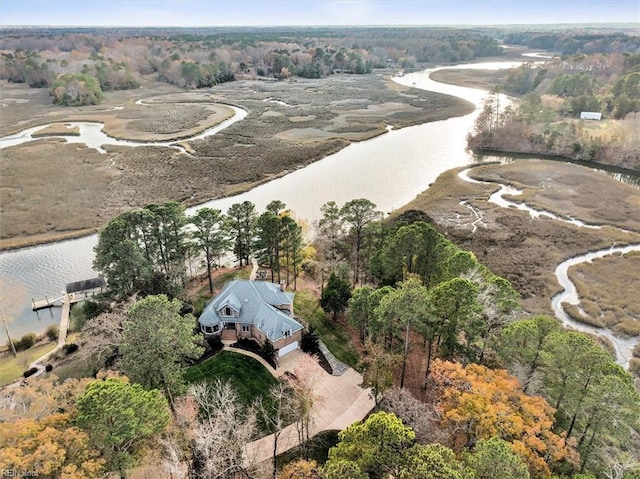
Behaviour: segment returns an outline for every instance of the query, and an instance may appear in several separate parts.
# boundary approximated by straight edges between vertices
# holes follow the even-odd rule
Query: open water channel
[[[271,200],[280,199],[299,217],[314,222],[320,215],[320,206],[331,199],[341,204],[354,198],[368,198],[386,213],[407,203],[424,190],[444,171],[473,163],[473,156],[466,148],[466,135],[471,130],[478,110],[468,115],[396,130],[390,128],[388,133],[370,140],[352,144],[340,151],[308,166],[239,195],[211,201],[200,206],[214,207],[226,211],[231,204],[248,200],[255,203],[259,211]],[[58,297],[66,283],[94,277],[97,273],[92,270],[93,248],[98,240],[96,234],[86,237],[0,253],[0,307],[8,321],[12,336],[18,337],[28,332],[42,332],[48,325],[59,322],[56,309],[35,313],[31,311],[31,298]],[[428,77],[439,67],[421,72],[408,74],[394,80],[405,85],[460,97],[480,107],[487,93],[480,90],[435,82]],[[80,126],[80,136],[71,137],[71,141],[80,142],[87,135],[87,143],[100,151],[100,143],[95,141],[96,135],[104,135],[98,126]],[[468,64],[442,68],[471,69],[489,69],[512,68],[521,62],[496,62]],[[1,148],[27,141],[34,141],[31,130],[0,139]],[[247,113],[236,109],[236,115],[217,127],[197,136],[201,138],[231,126]],[[159,147],[176,147],[175,142],[152,143]],[[5,333],[0,331],[0,341],[6,341]],[[142,143],[128,142],[132,148]],[[198,207],[187,210],[191,215]]]

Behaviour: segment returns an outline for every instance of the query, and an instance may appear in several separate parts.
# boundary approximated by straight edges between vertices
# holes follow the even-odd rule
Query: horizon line
[[[339,24],[261,24],[244,25],[242,24],[232,25],[119,25],[88,25],[84,24],[62,25],[50,25],[44,24],[32,25],[20,24],[10,25],[4,24],[0,25],[0,29],[9,28],[249,28],[253,27],[264,28],[286,28],[290,27],[309,28],[336,27],[359,27],[363,28],[378,27],[388,27],[392,28],[399,27],[486,27],[509,26],[541,26],[585,25],[638,26],[638,22],[563,22],[553,23],[541,22],[539,23],[495,23],[475,24],[471,23],[449,24]]]

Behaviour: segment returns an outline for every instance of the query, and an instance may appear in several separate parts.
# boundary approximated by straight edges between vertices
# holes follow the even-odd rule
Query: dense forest
[[[225,213],[204,207],[190,217],[178,202],[150,206],[115,217],[100,233],[94,266],[109,282],[109,296],[88,304],[78,354],[93,376],[59,382],[53,375],[9,391],[9,402],[0,404],[0,466],[10,469],[45,467],[49,477],[99,477],[112,470],[124,477],[132,467],[153,465],[154,477],[261,477],[243,445],[271,432],[275,445],[285,425],[295,424],[303,443],[296,457],[273,457],[274,477],[321,479],[412,478],[632,478],[638,471],[640,399],[631,378],[592,338],[566,330],[553,318],[527,315],[520,310],[519,297],[508,281],[491,273],[470,253],[457,248],[431,225],[424,213],[410,211],[390,222],[369,200],[360,198],[339,205],[331,201],[322,206],[315,241],[305,245],[303,227],[281,201],[272,201],[261,214],[250,201],[234,204]],[[306,328],[302,346],[317,351],[318,333],[310,319],[322,308],[320,323],[355,334],[331,345],[354,350],[355,360],[346,359],[359,369],[377,404],[374,413],[334,437],[327,458],[314,457],[307,434],[314,402],[312,377],[305,381],[304,373],[260,386],[253,396],[210,371],[202,383],[198,367],[211,360],[229,361],[214,339],[204,342],[194,320],[203,309],[203,297],[187,296],[185,286],[192,261],[203,261],[209,278],[206,299],[214,289],[211,273],[219,257],[232,252],[241,267],[255,257],[270,279],[296,288],[299,274],[321,286],[320,295],[300,290],[312,307],[296,308]],[[418,362],[418,377],[409,377],[407,361]],[[258,372],[250,372],[250,382],[258,381]],[[161,451],[162,460],[152,459],[154,451]],[[265,346],[260,354],[276,354]],[[59,454],[43,456],[45,448]]]
[[[1,41],[0,79],[27,84],[35,88],[50,88],[54,102],[67,105],[92,104],[99,102],[103,91],[137,88],[143,76],[154,74],[159,80],[185,88],[202,88],[241,78],[267,78],[284,79],[292,77],[319,78],[337,72],[360,74],[369,73],[372,69],[390,66],[409,68],[424,62],[447,63],[473,60],[478,57],[503,55],[498,41],[479,31],[426,28],[363,28],[347,29],[299,28],[239,29],[198,29],[192,30],[136,29],[4,29]]]
[[[534,32],[529,31],[525,32],[508,32],[503,39],[505,44],[526,46],[532,49],[540,49],[555,52],[564,55],[603,53],[613,53],[636,52],[640,46],[640,39],[636,36],[617,33],[583,32],[579,33],[571,32]]]
[[[509,73],[501,89],[505,93],[521,97],[514,107],[500,108],[499,98],[495,95],[488,100],[475,126],[474,136],[470,138],[470,146],[477,148],[551,154],[580,160],[595,161],[638,170],[640,166],[640,138],[638,134],[640,103],[640,53],[580,54],[558,57],[540,64],[528,63]],[[580,121],[581,112],[595,112],[602,115],[602,121]]]

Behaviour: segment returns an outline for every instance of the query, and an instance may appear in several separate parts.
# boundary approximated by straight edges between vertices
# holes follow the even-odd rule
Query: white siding
[[[602,114],[599,112],[581,112],[580,119],[595,120],[601,120]]]

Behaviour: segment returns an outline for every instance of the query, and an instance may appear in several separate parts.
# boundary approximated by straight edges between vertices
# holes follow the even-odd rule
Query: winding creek
[[[95,149],[104,155],[107,151],[102,148],[103,145],[110,145],[131,147],[150,146],[164,147],[178,149],[186,154],[186,150],[178,143],[201,139],[211,136],[241,120],[247,115],[246,111],[236,107],[231,107],[234,111],[234,115],[226,120],[193,136],[179,140],[150,142],[127,140],[115,138],[104,133],[104,122],[60,122],[69,128],[78,128],[78,134],[37,136],[33,136],[51,125],[41,125],[24,130],[16,134],[0,138],[0,149],[18,145],[36,140],[54,138],[63,139],[68,143],[79,143]]]
[[[188,210],[189,215],[204,205],[225,211],[231,204],[247,200],[254,202],[260,211],[272,199],[279,199],[288,205],[297,217],[313,221],[318,219],[321,205],[331,200],[341,204],[354,198],[365,197],[376,203],[380,211],[389,212],[409,202],[446,170],[473,164],[473,157],[466,149],[466,134],[471,130],[477,111],[468,115],[396,130],[390,125],[388,133],[370,140],[352,144],[335,154],[237,196],[214,200]],[[0,253],[0,307],[7,318],[12,335],[18,337],[28,332],[42,332],[47,326],[58,322],[57,310],[43,311],[37,315],[31,311],[31,298],[57,297],[66,283],[96,276],[91,266],[97,235]],[[85,143],[103,153],[102,145],[109,144],[134,147],[146,144],[183,150],[179,143],[210,136],[239,122],[248,113],[235,107],[235,116],[194,137],[175,141],[146,143],[114,139],[102,133],[102,123],[64,122],[80,128],[80,136],[56,136],[69,142]],[[460,97],[480,106],[487,93],[480,90],[435,82],[429,78],[430,73],[443,68],[468,69],[496,69],[516,67],[522,62],[495,62],[470,64],[436,68],[393,79],[401,84]],[[32,134],[48,126],[43,125],[0,139],[0,149],[34,140]],[[634,341],[620,339],[603,330],[596,330],[614,342],[621,364],[627,363]],[[575,326],[558,305],[563,301],[574,301],[556,297],[553,304],[557,316],[570,326]],[[566,270],[556,275],[570,296],[572,285],[566,276]],[[506,207],[513,206],[500,195],[493,195],[491,201],[507,201]],[[589,261],[589,254],[570,260],[575,262]],[[467,203],[476,216],[475,227],[483,220]],[[0,331],[0,341],[6,341],[5,333]],[[590,254],[611,254],[610,250]],[[551,215],[538,210],[537,215]],[[505,189],[504,194],[515,194]]]
[[[599,328],[573,320],[563,309],[562,303],[578,305],[580,301],[575,284],[569,278],[568,271],[570,267],[597,259],[616,254],[627,254],[635,251],[640,252],[640,243],[618,247],[614,245],[608,248],[591,252],[573,257],[559,264],[554,272],[558,282],[563,290],[552,298],[551,304],[555,315],[567,326],[580,331],[599,335],[608,339],[615,349],[618,363],[627,368],[632,355],[632,350],[638,340],[637,338],[626,338],[614,335],[612,331],[605,328]],[[510,185],[473,179],[468,175],[472,168],[463,169],[457,176],[465,182],[490,184],[499,186],[499,190],[490,195],[489,202],[504,208],[513,208],[528,212],[532,218],[546,217],[572,225],[584,228],[601,229],[600,225],[591,225],[571,217],[561,217],[547,211],[536,209],[523,202],[516,202],[505,199],[504,195],[513,196],[521,195],[522,191],[518,190]],[[472,231],[475,232],[477,221],[481,221],[481,217],[474,222]],[[475,211],[469,204],[461,202],[467,207]],[[619,228],[622,231],[627,231]]]

